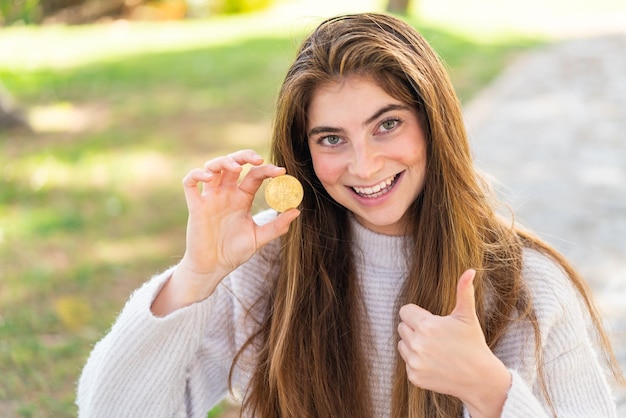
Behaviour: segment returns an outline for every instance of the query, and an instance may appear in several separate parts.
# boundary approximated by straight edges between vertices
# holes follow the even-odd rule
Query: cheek
[[[395,152],[395,149],[393,155],[388,155],[389,160],[395,161],[399,165],[406,167],[412,171],[424,171],[426,164],[426,153],[422,150],[418,148],[414,147],[400,147],[401,152]]]
[[[322,155],[318,155],[312,154],[313,167],[316,175],[322,184],[326,187],[331,185],[338,180],[340,176],[342,171],[340,165],[336,159],[332,158]]]
[[[422,138],[417,144],[413,143],[412,146],[407,146],[404,153],[400,156],[403,160],[407,166],[411,166],[416,169],[423,170],[425,169],[427,160],[427,154],[425,142]]]

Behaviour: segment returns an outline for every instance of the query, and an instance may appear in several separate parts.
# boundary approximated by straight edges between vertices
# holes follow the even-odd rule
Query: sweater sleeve
[[[274,240],[224,279],[209,298],[176,311],[162,318],[156,317],[151,312],[151,304],[173,272],[174,267],[154,277],[133,293],[107,335],[94,347],[79,379],[76,399],[80,418],[114,417],[119,418],[179,418],[184,417],[205,418],[208,411],[228,394],[229,375],[232,362],[238,351],[254,332],[264,311],[265,299],[272,262],[279,240]],[[250,371],[238,363],[233,370],[233,389],[245,388]],[[255,215],[255,222],[262,225],[277,215],[272,210]],[[255,361],[244,352],[243,359]]]
[[[171,269],[149,281],[133,293],[110,331],[94,348],[83,370],[78,385],[77,402],[80,417],[96,418],[101,417],[186,417],[185,395],[187,368],[201,343],[203,330],[213,314],[217,299],[212,297],[182,309],[162,318],[152,315],[150,307],[157,294],[171,275]],[[216,397],[223,396],[224,390],[216,390]]]
[[[546,418],[554,416],[562,417],[611,418],[616,416],[616,407],[590,336],[588,325],[590,318],[570,280],[556,264],[545,256],[533,251],[526,251],[524,259],[524,278],[532,295],[534,308],[539,321],[543,370],[546,388],[549,394],[554,413],[546,400],[541,387],[534,354],[535,347],[533,334],[529,324],[523,323],[513,326],[496,353],[508,366],[512,376],[512,382],[502,413],[502,418],[527,417]]]

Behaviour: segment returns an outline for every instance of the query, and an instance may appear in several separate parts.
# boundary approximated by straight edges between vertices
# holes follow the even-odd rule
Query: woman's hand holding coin
[[[290,224],[300,213],[297,209],[287,210],[265,225],[257,225],[253,220],[251,211],[254,198],[265,179],[284,175],[286,169],[269,164],[264,164],[262,157],[252,150],[243,150],[207,161],[202,169],[198,168],[191,170],[183,180],[184,191],[189,214],[188,217],[185,254],[166,287],[176,286],[175,304],[160,310],[156,300],[152,310],[168,313],[173,310],[207,298],[223,278],[247,260],[259,249],[270,241],[286,233]],[[240,178],[244,164],[251,164],[250,170]],[[158,298],[167,297],[167,289],[165,287]]]

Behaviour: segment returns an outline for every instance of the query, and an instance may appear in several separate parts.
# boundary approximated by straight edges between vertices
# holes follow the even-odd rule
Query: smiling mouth
[[[396,183],[400,176],[400,173],[388,178],[373,186],[369,187],[352,187],[354,192],[361,197],[371,199],[379,197],[385,194],[391,190]]]

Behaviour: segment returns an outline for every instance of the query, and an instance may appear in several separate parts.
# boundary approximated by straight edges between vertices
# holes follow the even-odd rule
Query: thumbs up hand
[[[510,374],[504,365],[488,347],[475,310],[475,299],[473,282],[476,272],[472,270],[466,270],[458,280],[456,304],[451,314],[447,316],[434,315],[419,306],[412,304],[405,305],[400,310],[401,321],[398,327],[400,338],[398,345],[399,352],[406,365],[406,370],[409,381],[415,386],[460,398],[469,409],[472,417],[485,416],[499,416],[511,381]]]

